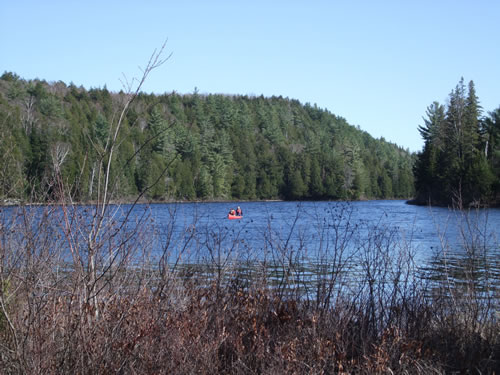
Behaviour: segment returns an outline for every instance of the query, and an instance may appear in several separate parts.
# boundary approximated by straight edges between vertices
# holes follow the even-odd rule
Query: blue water
[[[348,269],[350,273],[365,272],[371,263],[375,264],[382,260],[392,262],[391,271],[396,272],[398,267],[409,267],[408,259],[434,279],[446,278],[457,283],[471,277],[470,273],[472,268],[475,278],[482,280],[494,289],[500,289],[500,209],[486,209],[463,211],[407,205],[405,201],[385,200],[381,201],[341,202],[243,202],[239,204],[244,214],[243,220],[228,220],[226,216],[229,209],[237,205],[228,203],[205,203],[159,204],[150,206],[150,215],[158,242],[154,246],[153,255],[167,254],[166,262],[225,264],[232,261],[249,262],[259,261],[286,269],[284,262],[300,264],[305,268],[300,271],[307,274],[306,267],[313,269],[306,277],[313,277],[318,269],[337,267]]]
[[[226,203],[202,203],[156,204],[150,206],[151,216],[160,232],[172,229],[178,235],[182,234],[186,228],[196,229],[201,235],[208,232],[227,231],[233,233],[227,240],[238,238],[254,250],[266,249],[266,242],[272,234],[276,240],[285,240],[290,236],[291,243],[296,245],[299,240],[306,241],[308,248],[313,249],[324,236],[327,231],[338,226],[344,229],[357,227],[358,235],[369,235],[369,232],[377,229],[396,232],[398,240],[410,245],[423,256],[429,255],[445,246],[454,251],[460,252],[467,230],[480,230],[490,247],[498,245],[500,236],[500,209],[485,209],[466,212],[454,211],[444,208],[433,208],[409,205],[400,200],[385,200],[381,201],[341,202],[243,202],[238,205],[243,209],[244,216],[242,220],[227,220],[227,211],[236,204]],[[171,229],[167,225],[173,221],[175,225]]]
[[[332,261],[347,267],[355,267],[363,262],[376,262],[380,256],[395,259],[403,253],[408,253],[421,269],[439,269],[445,266],[457,269],[456,275],[463,275],[462,266],[472,255],[482,261],[476,268],[488,271],[491,278],[500,284],[500,209],[484,209],[468,211],[455,211],[444,208],[433,208],[408,205],[403,201],[384,200],[380,201],[342,202],[252,202],[230,203],[182,203],[109,206],[99,239],[103,262],[117,244],[130,250],[131,255],[143,257],[147,254],[154,262],[194,264],[207,262],[218,265],[233,262],[282,262],[323,265]],[[62,250],[69,244],[65,239],[62,207],[48,207],[0,208],[3,229],[12,228],[14,224],[20,228],[4,232],[22,246],[27,243],[23,233],[23,224],[28,216],[36,238],[37,233],[60,238],[56,246]],[[85,256],[85,243],[92,228],[92,215],[95,211],[92,206],[79,206],[68,212],[74,240]],[[244,216],[242,220],[227,220],[227,212],[238,205],[242,208]],[[127,237],[123,242],[117,234],[121,225]],[[67,248],[62,257],[68,261],[72,261]]]

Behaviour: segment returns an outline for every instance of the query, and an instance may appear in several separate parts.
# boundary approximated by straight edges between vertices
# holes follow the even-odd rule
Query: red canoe
[[[228,214],[227,218],[231,220],[238,219],[242,219],[243,216],[234,215]]]

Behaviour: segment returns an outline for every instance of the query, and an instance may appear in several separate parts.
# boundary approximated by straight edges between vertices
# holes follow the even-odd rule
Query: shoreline
[[[137,201],[133,200],[121,199],[109,201],[106,205],[120,205],[143,204],[149,204],[153,205],[162,204],[179,204],[202,203],[224,203],[233,204],[238,202],[243,203],[277,202],[309,202],[313,201],[322,202],[357,202],[380,201],[404,201],[408,204],[412,204],[408,198],[373,198],[371,199],[365,198],[354,200],[292,200],[288,201],[283,199],[275,199],[235,200],[214,199],[208,200],[150,200],[142,199]],[[64,204],[60,202],[28,202],[18,199],[5,199],[0,202],[0,207],[31,206],[60,206]],[[79,206],[85,206],[98,205],[97,201],[84,201],[80,202],[65,203],[68,207],[70,205]]]

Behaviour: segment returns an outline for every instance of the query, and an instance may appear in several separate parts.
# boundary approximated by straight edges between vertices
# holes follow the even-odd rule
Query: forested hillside
[[[326,110],[288,98],[215,95],[201,95],[195,91],[192,95],[180,95],[174,92],[162,95],[140,94],[128,110],[119,133],[116,149],[112,155],[111,175],[113,198],[127,200],[142,193],[144,198],[156,200],[241,199],[328,199],[407,198],[413,195],[412,155],[401,147],[373,137]],[[53,83],[37,80],[24,80],[13,73],[4,73],[0,79],[0,200],[17,199],[28,201],[48,201],[57,199],[56,183],[64,184],[75,201],[90,201],[96,199],[109,151],[109,140],[122,107],[125,93],[113,93],[104,88],[88,90],[61,82]]]
[[[500,201],[500,107],[486,116],[482,117],[482,109],[475,89],[474,82],[470,81],[467,88],[462,78],[455,88],[450,94],[448,103],[446,107],[437,102],[433,103],[428,107],[424,124],[418,128],[425,142],[423,150],[418,155],[415,165],[415,176],[417,193],[416,202],[422,204],[445,205],[459,207],[488,204],[498,205]]]

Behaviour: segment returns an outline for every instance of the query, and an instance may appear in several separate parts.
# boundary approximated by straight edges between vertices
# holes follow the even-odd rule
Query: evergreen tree
[[[419,131],[424,141],[424,146],[422,151],[418,156],[414,169],[415,179],[415,187],[420,201],[430,203],[441,200],[441,188],[440,186],[443,182],[443,169],[440,160],[443,154],[445,142],[445,133],[444,129],[445,123],[445,107],[435,101],[428,107],[426,112],[427,118],[424,118],[424,126],[419,126]]]
[[[408,172],[412,165],[411,155],[382,140],[376,140],[365,132],[348,124],[346,120],[316,106],[280,97],[258,97],[211,95],[200,95],[196,89],[192,95],[180,95],[174,92],[164,95],[140,94],[131,105],[122,124],[113,152],[110,187],[114,198],[125,198],[144,191],[147,198],[162,199],[173,197],[181,199],[268,199],[273,198],[296,199],[354,199],[361,197],[399,196],[403,185],[412,184]],[[12,74],[4,74],[0,80],[0,118],[4,129],[0,143],[4,165],[3,195],[27,197],[33,189],[24,190],[12,181],[28,181],[39,194],[53,194],[55,164],[65,186],[70,188],[74,200],[96,199],[109,158],[108,140],[114,135],[111,125],[125,94],[109,92],[106,88],[89,90],[59,82],[54,84],[39,80],[25,81]],[[487,149],[484,139],[486,130],[479,139],[482,149]],[[480,165],[474,161],[471,166],[480,171]],[[488,169],[493,161],[488,158]]]
[[[176,190],[176,198],[181,199],[192,200],[196,198],[196,193],[194,183],[194,177],[192,171],[191,163],[187,160],[188,161],[181,161],[176,164],[176,169],[174,174],[176,182],[177,189]]]
[[[155,106],[151,111],[149,120],[148,125],[149,135],[152,139],[151,144],[151,152],[158,153],[162,154],[165,148],[166,144],[167,134],[166,135],[167,128],[167,124],[160,110],[159,106]]]
[[[318,159],[314,156],[311,161],[310,168],[311,168],[310,173],[309,192],[309,196],[314,199],[319,199],[323,198],[324,194],[323,184],[322,182],[320,165]]]
[[[499,107],[487,115],[489,116],[483,120],[482,127],[482,132],[484,141],[482,147],[491,173],[492,183],[492,196],[494,201],[498,206],[500,203],[500,107]]]
[[[493,177],[483,149],[480,121],[481,109],[472,80],[466,89],[462,78],[450,95],[448,108],[444,111],[443,107],[436,102],[428,108],[425,125],[418,128],[425,142],[423,150],[418,156],[414,169],[417,195],[419,201],[441,205],[457,205],[461,207],[487,200],[491,193]]]
[[[103,115],[99,113],[95,122],[95,140],[96,140],[95,144],[99,146],[99,150],[102,154],[104,152],[107,144],[110,128],[109,124],[107,120]]]
[[[22,143],[21,136],[17,131],[12,118],[4,113],[0,112],[0,201],[6,198],[23,198],[24,180],[23,169],[25,161],[21,148]]]
[[[289,185],[289,198],[293,200],[298,200],[303,199],[307,192],[307,186],[304,182],[300,170],[294,169],[291,173]]]

